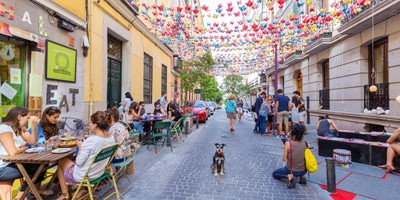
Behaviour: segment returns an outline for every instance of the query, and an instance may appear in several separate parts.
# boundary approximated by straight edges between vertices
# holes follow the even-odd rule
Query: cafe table
[[[67,152],[63,153],[54,153],[53,154],[51,150],[47,150],[44,154],[30,153],[24,152],[16,155],[4,157],[1,159],[5,162],[15,163],[26,181],[28,185],[21,199],[25,198],[30,188],[33,194],[37,200],[42,200],[42,198],[37,190],[34,185],[34,182],[42,172],[57,165],[58,161],[62,159],[70,156],[74,153],[76,148],[71,148],[71,150]],[[39,164],[39,167],[31,179],[23,165],[24,164]]]

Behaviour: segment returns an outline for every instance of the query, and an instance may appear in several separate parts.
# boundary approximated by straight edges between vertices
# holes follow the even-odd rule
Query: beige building
[[[310,124],[315,125],[319,116],[328,115],[337,122],[340,129],[360,131],[364,130],[369,131],[392,131],[400,126],[400,103],[396,102],[396,97],[400,95],[400,61],[399,57],[400,47],[400,15],[398,11],[400,7],[400,1],[377,1],[375,5],[364,9],[357,15],[342,21],[330,31],[324,33],[311,44],[285,58],[278,66],[278,88],[282,88],[287,96],[292,96],[292,92],[296,90],[301,91],[304,98],[309,97]],[[274,76],[275,72],[273,68],[267,70],[267,80],[270,95],[274,93]],[[332,1],[314,1],[323,7]],[[370,92],[370,88],[374,84],[377,88],[377,92]]]

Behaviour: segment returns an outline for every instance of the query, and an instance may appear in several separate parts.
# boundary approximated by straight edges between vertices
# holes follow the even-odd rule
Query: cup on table
[[[38,148],[38,154],[45,154],[46,148],[46,144],[39,144],[37,148]]]
[[[54,141],[48,141],[46,144],[46,151],[50,151],[49,150],[51,151],[54,144]]]

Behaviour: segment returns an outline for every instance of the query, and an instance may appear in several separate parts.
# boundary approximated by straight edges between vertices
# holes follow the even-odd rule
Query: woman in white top
[[[126,92],[125,95],[124,104],[123,102],[124,106],[124,112],[128,110],[130,106],[133,101],[133,98],[130,92]]]
[[[292,126],[294,126],[294,125],[299,123],[300,121],[299,111],[298,108],[299,102],[297,97],[295,96],[292,97],[292,102],[291,102],[289,110],[290,110],[291,114]]]
[[[35,145],[37,141],[38,137],[37,128],[37,117],[31,117],[29,112],[27,109],[20,107],[13,107],[8,113],[0,125],[0,157],[11,155],[15,155],[22,152],[27,149],[26,143],[31,145]],[[12,197],[12,184],[15,179],[23,177],[22,176],[15,164],[5,162],[0,158],[0,191],[1,199],[6,200],[10,200]],[[32,119],[32,134],[29,134],[25,128],[30,118]],[[31,176],[35,173],[37,168],[31,167],[25,167],[28,172]]]
[[[60,160],[58,164],[59,168],[57,172],[62,193],[57,200],[69,199],[67,183],[70,184],[77,184],[82,181],[83,177],[89,166],[95,156],[102,148],[116,143],[113,136],[109,135],[108,130],[110,127],[111,119],[111,115],[107,114],[107,112],[99,111],[91,115],[89,126],[92,135],[83,142],[79,141],[77,142],[78,150],[78,154],[75,163],[67,158]],[[104,174],[104,171],[108,161],[107,159],[100,161],[93,164],[91,170],[88,175],[91,180],[99,177]],[[82,189],[82,193],[78,194],[77,198],[84,192]]]

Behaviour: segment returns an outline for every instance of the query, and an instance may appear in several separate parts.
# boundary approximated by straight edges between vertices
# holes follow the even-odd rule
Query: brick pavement
[[[252,133],[254,122],[244,120],[237,123],[235,132],[229,132],[229,125],[224,110],[219,110],[209,121],[198,129],[193,128],[193,131],[182,144],[174,143],[173,153],[166,147],[158,148],[159,152],[155,154],[152,145],[148,151],[145,146],[139,149],[135,163],[135,173],[131,176],[134,181],[134,188],[125,195],[126,199],[326,199],[327,195],[323,193],[313,184],[301,185],[297,184],[295,189],[288,189],[285,181],[274,180],[271,175],[273,170],[284,165],[281,159],[283,145],[279,139],[271,136],[262,136]],[[215,150],[214,143],[225,143],[226,175],[214,177],[210,168]],[[125,190],[126,185],[123,179],[118,185],[121,191]]]

